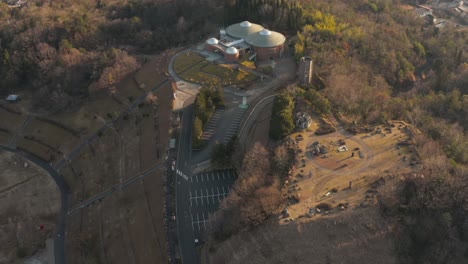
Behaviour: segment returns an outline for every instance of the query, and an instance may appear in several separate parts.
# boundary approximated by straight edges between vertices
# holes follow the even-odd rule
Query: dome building
[[[220,30],[220,36],[219,40],[215,38],[208,39],[205,43],[205,50],[212,52],[219,52],[223,54],[226,61],[233,62],[237,60],[241,54],[248,54],[250,60],[261,60],[276,59],[281,57],[284,49],[285,36],[280,33],[268,30],[262,26],[248,21],[243,21],[243,22],[231,25],[224,30]]]
[[[226,61],[231,62],[233,62],[237,60],[239,56],[239,51],[234,47],[228,47],[230,48],[226,49],[225,56]]]
[[[264,29],[256,33],[250,35],[246,38],[246,42],[251,45],[253,50],[256,54],[257,61],[258,60],[276,59],[281,57],[284,49],[285,36],[277,32],[272,31]]]
[[[211,51],[209,52],[214,52],[215,48],[216,50],[215,45],[217,45],[219,43],[218,39],[214,38],[209,38],[205,43],[206,50]]]
[[[235,24],[232,25],[226,28],[226,33],[230,36],[234,38],[240,39],[244,39],[250,35],[258,32],[264,29],[261,25],[251,23],[248,21],[243,21],[243,22]]]

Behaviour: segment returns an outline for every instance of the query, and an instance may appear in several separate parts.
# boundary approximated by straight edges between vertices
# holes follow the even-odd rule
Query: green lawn
[[[188,52],[178,56],[175,60],[173,65],[174,71],[178,74],[188,69],[198,63],[204,60],[204,58],[197,54],[192,52]]]
[[[206,61],[199,55],[192,53],[186,53],[189,55],[182,55],[177,58],[174,63],[174,68],[181,78],[187,81],[202,84],[213,84],[217,83],[222,85],[237,84],[241,84],[255,80],[257,76],[243,70],[236,70],[224,65],[219,65]]]

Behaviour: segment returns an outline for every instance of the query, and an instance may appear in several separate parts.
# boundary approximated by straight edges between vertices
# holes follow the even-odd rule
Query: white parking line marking
[[[201,201],[203,207],[203,194],[202,190],[200,190],[201,194]]]
[[[202,214],[203,218],[203,222],[204,228],[206,231],[206,223],[204,213]]]
[[[190,213],[192,221],[192,230],[194,230],[194,226],[193,215]]]
[[[212,190],[212,199],[214,205],[215,203],[214,196],[214,192],[213,188],[211,188]]]

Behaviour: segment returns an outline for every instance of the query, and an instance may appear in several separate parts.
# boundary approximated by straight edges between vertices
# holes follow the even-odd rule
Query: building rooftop
[[[281,45],[285,42],[286,39],[285,36],[280,33],[264,29],[254,34],[250,35],[246,38],[247,43],[248,43],[256,47],[273,47]]]
[[[229,54],[237,54],[238,52],[238,50],[234,47],[228,47],[230,48],[226,49],[226,53]]]
[[[209,38],[206,42],[207,44],[214,45],[218,44],[218,40],[215,38]]]
[[[7,96],[5,100],[8,101],[14,101],[18,100],[19,96],[20,95],[15,94],[11,94]]]
[[[260,25],[248,22],[249,21],[243,21],[243,22],[235,24],[232,25],[226,28],[226,33],[231,36],[235,38],[245,38],[250,35],[256,33],[260,31],[264,28]]]

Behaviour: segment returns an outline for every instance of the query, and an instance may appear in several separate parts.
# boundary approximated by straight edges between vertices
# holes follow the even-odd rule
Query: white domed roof
[[[227,54],[237,54],[238,52],[238,50],[234,47],[229,47],[226,51]]]
[[[230,26],[226,28],[226,33],[232,37],[240,39],[241,38],[245,38],[250,35],[258,32],[265,28],[261,27],[263,26],[257,24],[251,23],[247,21],[243,21],[243,22],[231,25]]]
[[[256,47],[273,47],[281,45],[285,42],[285,36],[280,33],[274,31],[270,31],[266,29],[263,29],[257,33],[247,36],[246,41],[249,44]]]
[[[207,44],[214,45],[218,44],[218,40],[215,38],[209,38],[206,42]]]
[[[264,29],[260,31],[259,34],[265,36],[271,35],[271,31],[267,30],[268,29]]]
[[[248,21],[244,21],[240,23],[240,26],[243,27],[250,27],[251,25],[252,24]]]

